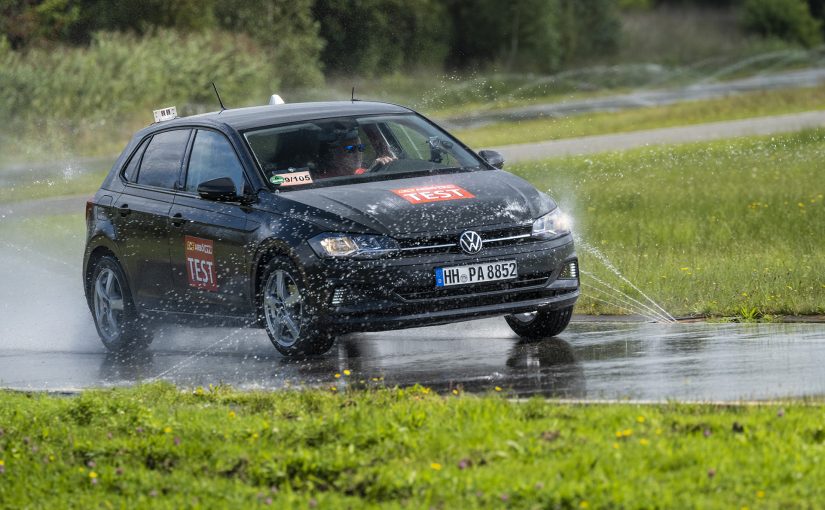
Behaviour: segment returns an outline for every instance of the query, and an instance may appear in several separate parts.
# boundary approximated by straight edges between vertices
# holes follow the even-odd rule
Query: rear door
[[[121,244],[125,267],[133,294],[140,309],[153,309],[168,310],[175,299],[171,276],[169,245],[169,215],[175,195],[175,185],[179,178],[184,156],[192,129],[176,129],[158,133],[143,142],[124,172],[125,185],[124,190],[115,202],[115,222]]]
[[[242,164],[231,142],[220,132],[208,129],[198,129],[195,135],[187,167],[182,180],[183,188],[176,196],[170,215],[172,272],[175,287],[184,298],[180,303],[180,311],[203,314],[241,316],[250,315],[250,250],[251,236],[259,224],[248,219],[251,209],[238,203],[219,202],[202,199],[197,193],[198,184],[212,179],[228,177],[235,183],[237,194],[242,195],[248,185]]]

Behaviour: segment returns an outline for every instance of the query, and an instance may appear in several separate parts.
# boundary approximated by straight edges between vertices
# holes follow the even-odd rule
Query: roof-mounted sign
[[[155,123],[175,119],[177,115],[176,107],[173,106],[153,111]]]

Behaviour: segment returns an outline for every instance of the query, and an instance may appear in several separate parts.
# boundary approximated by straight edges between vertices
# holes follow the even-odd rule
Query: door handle
[[[171,224],[176,227],[179,227],[183,225],[186,221],[181,213],[177,213],[171,217]]]
[[[131,209],[129,208],[128,204],[123,204],[119,206],[119,210],[120,216],[124,217],[129,215],[131,213]]]

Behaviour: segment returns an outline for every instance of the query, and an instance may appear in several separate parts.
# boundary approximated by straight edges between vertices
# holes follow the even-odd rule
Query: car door
[[[197,129],[182,182],[182,188],[175,197],[170,216],[172,270],[175,287],[183,297],[178,310],[193,313],[216,315],[242,316],[251,314],[250,278],[249,261],[251,256],[247,247],[258,224],[248,219],[250,208],[239,203],[219,202],[201,198],[197,192],[198,185],[206,181],[223,177],[231,178],[239,195],[243,194],[248,183],[240,160],[231,142],[220,132],[208,129]]]
[[[171,275],[169,244],[169,216],[175,194],[175,185],[179,178],[184,155],[192,129],[175,129],[154,134],[140,146],[124,173],[125,185],[123,191],[115,201],[117,234],[120,241],[123,260],[133,294],[140,308],[166,310],[174,300]]]

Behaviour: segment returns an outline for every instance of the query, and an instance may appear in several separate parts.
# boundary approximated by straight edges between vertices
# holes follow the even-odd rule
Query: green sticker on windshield
[[[274,185],[278,186],[282,185],[285,181],[286,179],[282,176],[278,175],[274,175],[270,177],[270,182]]]

